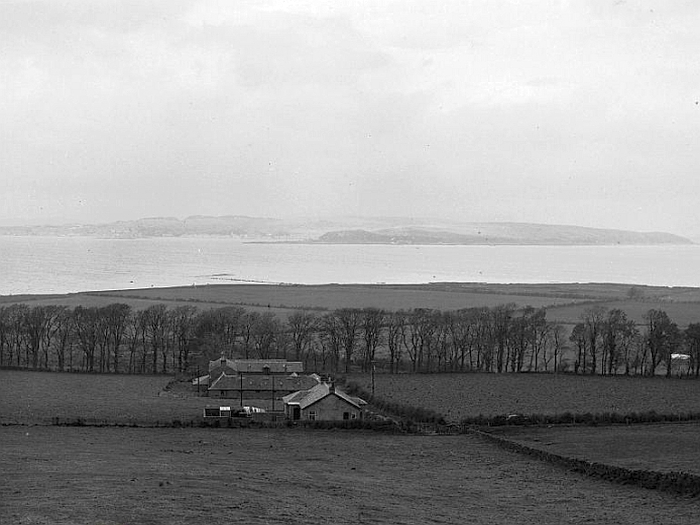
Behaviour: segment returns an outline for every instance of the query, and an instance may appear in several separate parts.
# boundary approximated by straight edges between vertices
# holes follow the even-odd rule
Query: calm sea
[[[680,246],[617,246],[595,247],[507,246],[423,246],[264,244],[245,243],[235,239],[214,238],[103,239],[79,237],[18,237],[0,236],[0,295],[32,293],[63,293],[80,291],[216,283],[252,282],[317,284],[328,283],[419,283],[447,281],[508,283],[561,282],[610,282],[675,286],[700,286],[700,245]]]

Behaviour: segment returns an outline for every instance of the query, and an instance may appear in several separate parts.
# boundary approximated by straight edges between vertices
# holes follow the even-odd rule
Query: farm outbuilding
[[[336,388],[333,382],[322,382],[309,389],[296,392],[283,397],[286,417],[291,420],[346,420],[363,419],[363,408],[367,403],[360,398],[351,396]]]
[[[242,407],[244,399],[263,399],[271,402],[273,410],[276,402],[284,396],[300,390],[310,389],[320,382],[320,377],[315,374],[303,375],[303,364],[299,362],[276,359],[259,360],[231,359],[223,357],[209,362],[209,375],[193,379],[192,383],[198,390],[202,389],[208,397],[238,399]]]

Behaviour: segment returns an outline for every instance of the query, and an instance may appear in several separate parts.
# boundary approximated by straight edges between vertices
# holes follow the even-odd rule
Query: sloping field
[[[190,420],[201,415],[208,398],[169,395],[163,389],[173,377],[162,376],[106,375],[15,371],[0,370],[0,423],[50,423],[53,418],[93,420],[125,423],[134,422],[169,422],[175,419]]]
[[[656,424],[625,426],[585,427],[552,427],[548,428],[532,427],[513,427],[494,429],[493,432],[509,439],[537,449],[564,456],[637,470],[649,469],[659,472],[686,472],[700,476],[700,423],[694,422]]]
[[[441,413],[449,420],[458,421],[467,417],[515,414],[559,414],[570,412],[575,414],[615,412],[623,414],[653,411],[662,414],[698,412],[700,408],[700,381],[658,378],[581,376],[544,374],[377,374],[375,378],[375,394],[384,399],[412,406],[418,406]],[[369,375],[352,375],[347,378],[359,384],[368,392],[372,388]]]
[[[644,324],[643,316],[651,309],[663,310],[667,313],[671,320],[679,325],[683,329],[690,323],[700,323],[700,302],[683,302],[650,300],[643,301],[621,300],[614,300],[597,303],[587,303],[563,305],[557,305],[547,309],[547,320],[556,321],[566,324],[574,325],[581,322],[584,311],[595,304],[610,309],[619,309],[624,311],[630,319],[640,325]]]
[[[262,285],[230,284],[165,288],[156,288],[71,294],[65,296],[72,306],[84,300],[91,304],[107,304],[120,301],[143,307],[159,302],[211,306],[235,305],[252,306],[285,310],[300,308],[330,310],[346,307],[376,307],[391,310],[418,308],[430,308],[446,310],[485,306],[490,307],[511,302],[517,305],[539,307],[589,301],[613,296],[617,298],[617,289],[605,293],[596,287],[589,290],[576,285],[498,285],[444,284],[418,285]],[[60,304],[60,296],[29,296],[22,299],[37,304]]]
[[[494,284],[472,283],[434,283],[421,285],[291,285],[229,284],[90,292],[62,295],[30,296],[0,296],[0,304],[26,303],[31,305],[104,306],[118,302],[128,304],[135,309],[144,309],[154,304],[166,304],[171,307],[189,305],[204,309],[233,305],[240,306],[250,311],[273,312],[284,319],[297,309],[316,310],[320,313],[346,307],[354,308],[375,307],[393,311],[402,309],[423,308],[450,310],[475,307],[492,307],[513,302],[517,306],[547,307],[547,319],[570,325],[580,322],[584,311],[593,306],[623,309],[636,323],[642,323],[644,314],[651,309],[665,310],[682,329],[692,322],[700,322],[700,289],[639,286],[612,284]]]
[[[431,437],[399,436],[364,432],[98,428],[0,427],[0,520],[4,523],[102,525],[142,524],[241,523],[249,524],[370,523],[403,524],[469,523],[488,524],[642,524],[661,523],[672,525],[697,523],[698,503],[634,487],[607,484],[500,449],[471,436]]]

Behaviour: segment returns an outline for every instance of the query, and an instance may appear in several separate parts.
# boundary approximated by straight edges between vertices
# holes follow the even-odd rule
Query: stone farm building
[[[223,357],[209,362],[209,375],[192,380],[195,386],[199,381],[199,388],[205,387],[207,396],[218,398],[249,399],[267,399],[271,400],[280,399],[287,394],[311,388],[319,383],[320,377],[316,375],[303,375],[303,364],[279,359],[257,360],[231,360]]]
[[[286,418],[293,420],[350,420],[363,418],[363,408],[367,403],[360,398],[351,396],[336,388],[334,383],[321,382],[309,389],[296,392],[283,397],[285,413]]]

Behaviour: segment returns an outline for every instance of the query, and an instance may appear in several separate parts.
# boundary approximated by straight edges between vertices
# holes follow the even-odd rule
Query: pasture
[[[622,285],[539,285],[455,283],[436,283],[420,285],[296,285],[231,284],[86,292],[65,295],[35,296],[0,296],[0,303],[24,302],[30,304],[64,304],[70,306],[102,306],[116,302],[125,302],[136,308],[144,308],[157,302],[176,305],[193,304],[204,308],[231,305],[286,311],[295,309],[330,310],[348,307],[353,308],[374,307],[392,310],[419,308],[450,310],[472,307],[490,307],[511,302],[519,306],[544,307],[622,299],[630,288]]]
[[[626,377],[622,376],[581,376],[565,374],[375,374],[375,396],[394,402],[440,412],[447,420],[457,422],[468,417],[516,414],[539,414],[554,415],[569,412],[575,414],[615,412],[622,414],[654,411],[660,414],[674,414],[700,411],[700,381],[691,379]],[[367,374],[348,375],[348,380],[357,383],[368,393],[371,389],[371,377]]]
[[[506,452],[474,435],[405,435],[341,430],[78,427],[50,427],[53,417],[112,423],[148,423],[194,419],[211,399],[195,397],[184,388],[168,388],[171,376],[125,376],[13,371],[0,371],[0,518],[10,523],[101,524],[146,523],[189,523],[205,515],[211,523],[452,523],[470,521],[477,523],[696,523],[697,501],[598,480],[512,452]],[[437,410],[455,421],[466,415],[519,412],[632,410],[683,411],[697,406],[700,382],[683,380],[503,374],[377,375],[377,396]],[[565,455],[611,461],[620,454],[623,466],[691,471],[698,462],[697,424],[680,425],[590,428],[504,428],[506,437]],[[353,376],[352,381],[369,381],[367,376]]]
[[[639,325],[645,325],[644,316],[650,309],[662,310],[666,312],[670,318],[682,328],[686,328],[687,324],[700,322],[700,302],[683,302],[667,299],[647,299],[642,301],[626,299],[583,304],[557,305],[547,308],[547,319],[568,325],[574,325],[581,322],[582,315],[586,309],[596,304],[608,309],[619,309],[625,312],[629,318]]]
[[[548,287],[537,292],[534,286],[521,289],[516,285],[509,291],[501,286],[495,287],[456,283],[450,284],[398,285],[219,285],[110,292],[100,292],[100,294],[118,297],[122,295],[152,300],[179,301],[185,300],[209,303],[223,303],[280,308],[332,310],[342,308],[376,307],[391,310],[425,308],[452,310],[474,306],[492,306],[512,302],[519,305],[545,306],[590,300],[590,298],[556,294]]]
[[[599,306],[610,309],[619,308],[638,324],[643,324],[643,315],[650,309],[664,310],[682,328],[693,322],[700,322],[700,288],[635,286],[607,283],[536,284],[445,283],[432,283],[417,285],[342,285],[338,284],[314,285],[227,284],[87,292],[62,295],[0,296],[0,304],[25,303],[31,305],[54,305],[100,307],[115,303],[125,303],[137,310],[146,308],[154,304],[165,304],[172,307],[190,305],[202,309],[219,308],[223,306],[241,306],[250,311],[273,312],[283,320],[296,310],[312,310],[320,314],[337,309],[373,307],[394,311],[402,309],[423,308],[441,310],[453,310],[476,307],[491,307],[511,303],[519,307],[547,308],[547,319],[569,325],[579,323],[585,310],[593,306]]]
[[[697,412],[700,405],[700,382],[692,379],[588,376],[539,374],[376,374],[375,379],[375,394],[382,399],[432,410],[443,415],[447,420],[457,422],[466,417],[503,415],[515,413],[526,414],[598,413],[615,412],[623,414],[653,411],[662,414]],[[118,423],[188,421],[199,416],[205,404],[219,404],[220,400],[195,395],[188,385],[181,383],[173,390],[164,390],[173,376],[56,373],[46,372],[0,370],[0,423],[50,423],[54,417],[114,422]],[[347,381],[358,383],[367,393],[372,389],[369,374],[354,374],[347,377]],[[233,399],[225,402],[234,405],[239,401]]]
[[[103,421],[122,424],[135,423],[151,424],[155,422],[170,422],[175,419],[188,421],[200,416],[210,398],[171,394],[163,389],[172,380],[172,376],[157,376],[59,373],[0,370],[0,424],[18,423],[27,424],[48,424],[56,417],[69,420]]]
[[[679,423],[594,427],[513,427],[493,429],[492,432],[527,446],[563,456],[636,470],[653,470],[659,472],[683,472],[700,475],[700,423],[694,422]]]
[[[176,525],[203,521],[207,523],[286,524],[330,523],[342,524],[373,523],[411,524],[453,523],[558,525],[562,523],[615,524],[663,523],[670,525],[697,523],[698,502],[635,487],[608,484],[513,453],[502,451],[474,436],[398,436],[366,432],[336,431],[92,428],[0,426],[0,516],[2,523],[112,525],[166,523]]]

